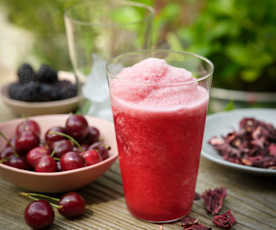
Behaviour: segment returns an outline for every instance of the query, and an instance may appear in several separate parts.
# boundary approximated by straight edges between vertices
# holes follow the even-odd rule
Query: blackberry
[[[42,83],[40,83],[39,100],[40,101],[49,101],[53,100],[53,96],[52,95],[55,90],[52,84]]]
[[[35,102],[39,101],[40,93],[40,86],[38,82],[34,81],[27,83],[23,85],[23,91],[21,97],[23,101],[31,102]]]
[[[17,82],[14,82],[16,83],[12,83],[9,87],[8,90],[8,94],[11,99],[20,100],[21,100],[21,96],[23,91],[24,86],[21,84]]]
[[[66,99],[74,97],[77,95],[78,90],[76,85],[71,83],[72,82],[65,80],[61,80],[63,81],[59,81],[55,86],[57,89],[58,94],[60,99]]]
[[[49,66],[47,65],[41,65],[37,73],[37,78],[39,82],[48,83],[48,84],[55,83],[58,81],[57,71],[53,69]]]
[[[23,101],[31,102],[38,101],[39,97],[40,88],[39,83],[35,81],[32,81],[24,84],[16,83],[11,84],[9,88],[9,94],[10,98],[18,100]]]
[[[26,63],[22,64],[18,69],[17,72],[19,83],[24,84],[29,82],[37,80],[36,79],[36,75],[31,65]]]

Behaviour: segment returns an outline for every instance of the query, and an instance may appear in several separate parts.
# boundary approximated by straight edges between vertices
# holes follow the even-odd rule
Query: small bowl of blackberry
[[[12,111],[18,115],[29,116],[33,115],[67,113],[76,110],[83,97],[78,92],[78,83],[72,73],[59,71],[59,72],[49,66],[44,64],[36,71],[33,68],[30,64],[25,63],[20,66],[17,71],[17,81],[4,85],[1,90],[1,93],[3,101]]]

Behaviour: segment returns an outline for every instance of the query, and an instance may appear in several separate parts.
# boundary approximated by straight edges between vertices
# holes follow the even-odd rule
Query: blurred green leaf
[[[235,105],[233,101],[231,101],[225,106],[224,111],[230,111],[235,109]]]
[[[85,98],[82,104],[75,113],[77,114],[81,114],[85,115],[88,114],[90,108],[92,104],[90,100],[86,99]]]
[[[177,51],[182,50],[182,46],[180,42],[180,41],[176,35],[177,34],[171,33],[169,33],[168,36],[168,42],[172,50],[176,50]]]
[[[249,82],[254,82],[259,76],[259,71],[257,70],[253,71],[255,70],[243,70],[241,73],[241,77],[244,81]]]

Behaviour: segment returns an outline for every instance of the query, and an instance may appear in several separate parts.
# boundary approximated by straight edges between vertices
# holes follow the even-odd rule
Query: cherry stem
[[[53,131],[51,132],[50,133],[50,134],[54,134],[62,136],[67,138],[68,139],[74,144],[83,152],[84,150],[79,143],[79,142],[72,137],[66,134],[59,132]]]
[[[0,131],[0,136],[7,142],[10,147],[11,145],[11,147],[13,150],[14,155],[17,157],[19,157],[18,153],[17,153],[15,148],[11,143],[9,139],[7,138],[5,134]]]
[[[27,197],[30,199],[38,201],[39,199],[37,198],[43,198],[45,199],[54,201],[59,202],[60,199],[48,196],[43,194],[31,193],[21,192],[20,195]],[[60,205],[55,204],[51,202],[49,202],[52,206],[58,209],[59,209],[63,207]]]
[[[6,158],[2,158],[0,161],[0,163],[4,163],[5,162],[9,160]]]
[[[51,153],[50,156],[53,157],[54,157],[56,150],[55,152],[55,148]]]
[[[59,161],[60,161],[60,158],[56,157],[53,157],[54,160]]]

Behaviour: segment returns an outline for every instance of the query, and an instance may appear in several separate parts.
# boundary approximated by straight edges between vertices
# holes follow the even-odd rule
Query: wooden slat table
[[[238,222],[232,229],[241,230],[267,230],[276,229],[276,177],[263,177],[250,175],[226,168],[217,165],[202,158],[201,160],[196,190],[200,193],[207,189],[222,186],[226,187],[228,192],[223,210],[231,209]],[[88,204],[86,213],[83,217],[73,221],[65,219],[56,212],[55,224],[49,229],[65,230],[159,230],[161,226],[140,221],[131,216],[127,210],[124,199],[118,162],[117,161],[105,175],[81,190],[79,191],[85,198]],[[29,229],[25,223],[23,213],[29,201],[17,194],[22,190],[0,179],[0,230],[18,230]],[[202,200],[194,202],[191,216],[199,218],[202,223],[215,229],[212,223],[212,217],[206,214],[204,209]],[[12,119],[13,115],[0,102],[0,121]],[[181,222],[163,225],[163,230],[181,230]]]

